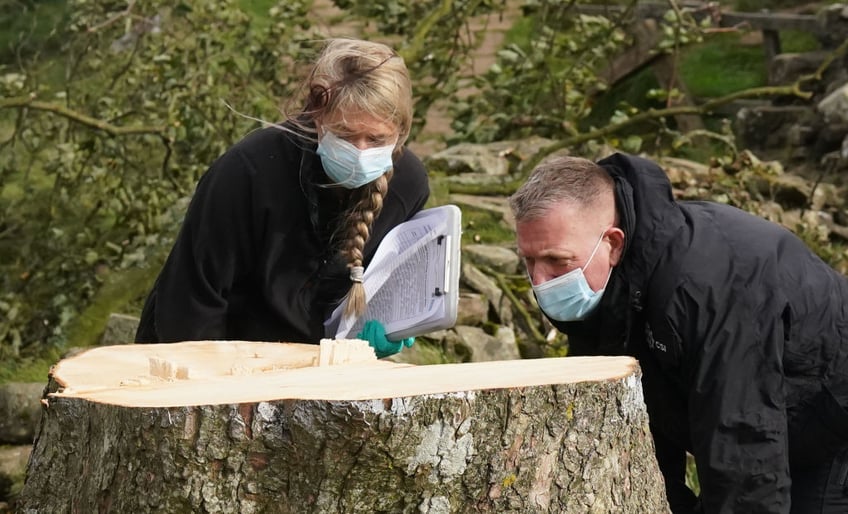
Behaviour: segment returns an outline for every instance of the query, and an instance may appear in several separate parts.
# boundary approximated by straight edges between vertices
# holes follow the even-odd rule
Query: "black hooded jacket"
[[[351,288],[348,271],[338,252],[338,229],[351,192],[343,188],[318,186],[329,181],[315,152],[316,144],[287,130],[271,127],[252,132],[213,163],[198,184],[176,242],[144,306],[136,338],[137,342],[160,342],[233,339],[261,341],[318,342],[324,335],[323,321]],[[364,251],[366,267],[387,231],[410,218],[423,207],[429,196],[428,178],[422,162],[407,149],[395,159],[394,172],[379,215],[374,222]]]
[[[623,258],[613,272],[600,305],[587,319],[579,322],[551,322],[568,335],[571,354],[631,354],[639,359],[643,374],[642,382],[659,464],[665,477],[669,500],[674,512],[789,513],[791,469],[799,469],[848,444],[848,280],[817,257],[799,238],[780,226],[730,206],[706,202],[675,201],[667,175],[653,161],[617,153],[599,163],[615,180],[618,215],[626,240]],[[684,483],[685,451],[695,455],[701,489],[700,504]]]

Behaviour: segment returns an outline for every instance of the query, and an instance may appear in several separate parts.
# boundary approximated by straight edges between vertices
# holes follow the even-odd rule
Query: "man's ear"
[[[610,228],[605,237],[607,238],[611,246],[610,259],[610,265],[615,266],[619,264],[622,258],[625,244],[625,234],[620,228],[616,227]]]

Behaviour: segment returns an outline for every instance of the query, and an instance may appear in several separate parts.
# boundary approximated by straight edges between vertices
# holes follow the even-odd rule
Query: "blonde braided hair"
[[[411,130],[413,111],[411,80],[403,59],[387,46],[380,43],[354,39],[339,38],[328,40],[304,84],[307,99],[299,120],[318,122],[339,116],[343,124],[346,114],[362,114],[389,122],[397,128],[398,136],[394,151],[396,157],[400,154]],[[362,278],[364,271],[364,248],[370,236],[373,223],[380,213],[394,170],[390,169],[379,178],[351,192],[351,205],[345,212],[341,225],[335,232],[341,240],[339,253],[347,260],[352,282],[344,315],[360,316],[365,312],[366,301]]]
[[[348,300],[345,310],[345,316],[359,316],[365,311],[366,303],[365,290],[361,280],[361,275],[363,271],[364,247],[369,238],[371,226],[383,207],[383,199],[388,189],[388,184],[393,174],[393,169],[389,171],[371,183],[361,188],[362,194],[359,200],[350,208],[345,217],[344,233],[345,237],[341,252],[348,262],[351,273],[352,284],[348,294]]]

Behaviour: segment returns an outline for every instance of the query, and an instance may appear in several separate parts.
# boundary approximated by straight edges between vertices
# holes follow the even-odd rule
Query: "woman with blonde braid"
[[[304,83],[305,99],[299,112],[281,124],[254,131],[218,158],[199,181],[177,240],[145,303],[136,337],[137,342],[167,342],[193,340],[249,340],[317,343],[324,335],[323,323],[331,311],[349,294],[348,312],[359,314],[364,310],[363,272],[385,234],[396,225],[409,219],[423,207],[429,195],[428,177],[420,160],[404,146],[411,128],[413,103],[409,74],[402,59],[384,44],[350,39],[329,39]],[[381,357],[401,350],[403,343],[387,341],[379,321],[374,319],[359,336],[368,339]]]

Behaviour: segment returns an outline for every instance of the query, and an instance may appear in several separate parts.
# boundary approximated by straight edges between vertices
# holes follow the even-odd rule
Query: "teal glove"
[[[375,351],[378,358],[386,357],[398,353],[405,347],[411,347],[414,342],[414,338],[410,337],[399,341],[392,341],[387,339],[384,326],[378,320],[368,320],[364,325],[361,332],[356,335],[357,339],[367,340],[369,344]]]

